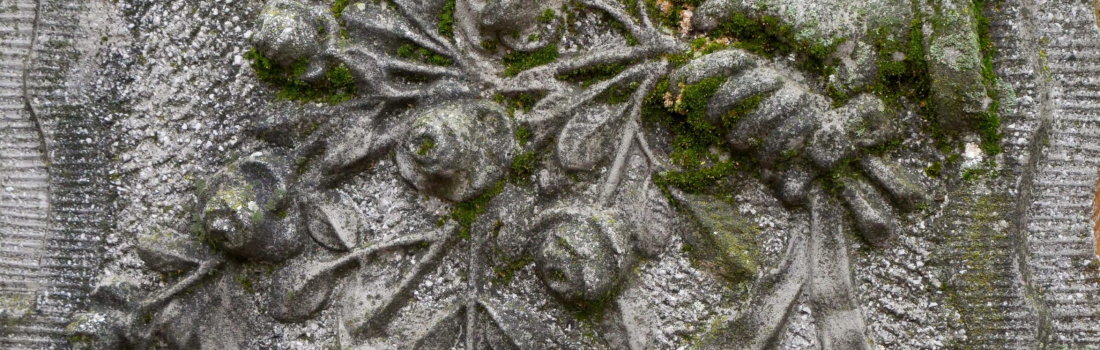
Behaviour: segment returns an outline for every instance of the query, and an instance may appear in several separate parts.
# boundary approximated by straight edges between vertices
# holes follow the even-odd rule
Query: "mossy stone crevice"
[[[303,58],[296,61],[288,67],[280,66],[265,56],[255,48],[245,54],[245,58],[251,61],[251,66],[259,79],[278,88],[277,99],[304,102],[313,102],[338,103],[348,100],[357,95],[357,90],[354,77],[348,68],[342,63],[332,65],[322,79],[315,81],[305,81],[298,78],[305,74],[310,62]]]
[[[502,63],[505,67],[503,75],[509,77],[514,76],[525,70],[550,63],[556,60],[559,56],[558,47],[556,43],[552,43],[542,48],[531,52],[513,51],[503,56]]]

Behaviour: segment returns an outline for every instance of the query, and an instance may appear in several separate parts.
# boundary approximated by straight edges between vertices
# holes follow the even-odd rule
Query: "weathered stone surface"
[[[0,13],[0,171],[0,348],[187,349],[675,349],[686,348],[811,349],[1082,349],[1100,346],[1096,293],[1095,170],[1098,31],[1095,2],[841,0],[573,1],[155,1],[81,2],[13,0]]]

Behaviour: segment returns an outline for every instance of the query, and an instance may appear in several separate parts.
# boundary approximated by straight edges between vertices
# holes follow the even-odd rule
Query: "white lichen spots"
[[[974,31],[963,31],[965,32],[955,33],[949,35],[936,37],[930,46],[930,51],[932,58],[956,71],[961,71],[970,68],[979,66],[978,60],[980,56],[976,34]]]
[[[983,152],[981,148],[977,143],[973,142],[967,142],[964,147],[963,157],[963,161],[962,166],[967,169],[974,168],[980,165],[983,159]]]

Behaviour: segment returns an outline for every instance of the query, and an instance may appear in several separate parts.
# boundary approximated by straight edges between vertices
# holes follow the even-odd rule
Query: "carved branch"
[[[612,87],[627,82],[636,81],[641,77],[663,71],[665,64],[657,62],[636,65],[629,68],[615,77],[595,84],[574,97],[565,101],[564,107],[554,108],[541,108],[537,105],[533,113],[524,117],[522,121],[532,126],[535,131],[531,143],[532,147],[541,147],[553,131],[561,124],[562,120],[573,114],[579,108],[593,101],[597,97]]]
[[[162,290],[154,295],[142,301],[132,315],[135,318],[162,306],[176,295],[181,292],[197,284],[221,267],[224,262],[224,258],[220,256],[216,256],[203,262],[185,278],[177,282],[169,288]]]

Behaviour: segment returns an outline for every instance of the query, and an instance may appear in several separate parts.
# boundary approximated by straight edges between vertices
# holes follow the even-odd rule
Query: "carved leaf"
[[[751,278],[757,274],[757,256],[760,244],[756,239],[759,229],[747,218],[741,215],[736,208],[717,198],[706,195],[687,194],[675,189],[671,189],[672,196],[679,204],[694,220],[697,228],[684,235],[685,241],[695,247],[693,253],[700,259],[706,259],[718,263],[718,273],[734,282],[745,278]]]
[[[271,293],[271,314],[277,320],[285,322],[296,322],[311,318],[326,305],[335,286],[336,278],[334,269],[328,264],[289,263],[277,272],[273,279]]]
[[[336,251],[347,251],[358,244],[358,214],[354,209],[343,203],[342,198],[338,196],[330,196],[334,199],[317,198],[309,202],[307,212],[309,233],[316,242],[328,249]]]
[[[557,148],[561,164],[571,170],[592,170],[598,162],[608,155],[600,150],[608,149],[607,145],[613,142],[616,133],[610,132],[608,125],[617,115],[621,114],[618,109],[607,106],[600,106],[580,110],[577,115],[568,122],[559,135]]]
[[[635,201],[633,212],[639,216],[638,229],[635,230],[635,244],[642,253],[651,257],[658,257],[669,244],[669,238],[672,233],[672,223],[675,219],[675,215],[667,199],[656,185],[652,184],[652,180],[648,178],[644,180],[640,195],[640,199]]]
[[[488,327],[484,330],[487,341],[493,350],[549,349],[561,348],[553,339],[563,339],[564,335],[555,328],[546,326],[544,321],[536,317],[528,311],[528,307],[510,303],[504,304],[489,300],[480,300],[480,304],[484,310],[489,322]]]
[[[173,231],[159,230],[150,233],[138,233],[136,251],[139,257],[149,268],[162,273],[184,273],[194,268],[209,255],[207,248],[190,236],[181,235]]]

